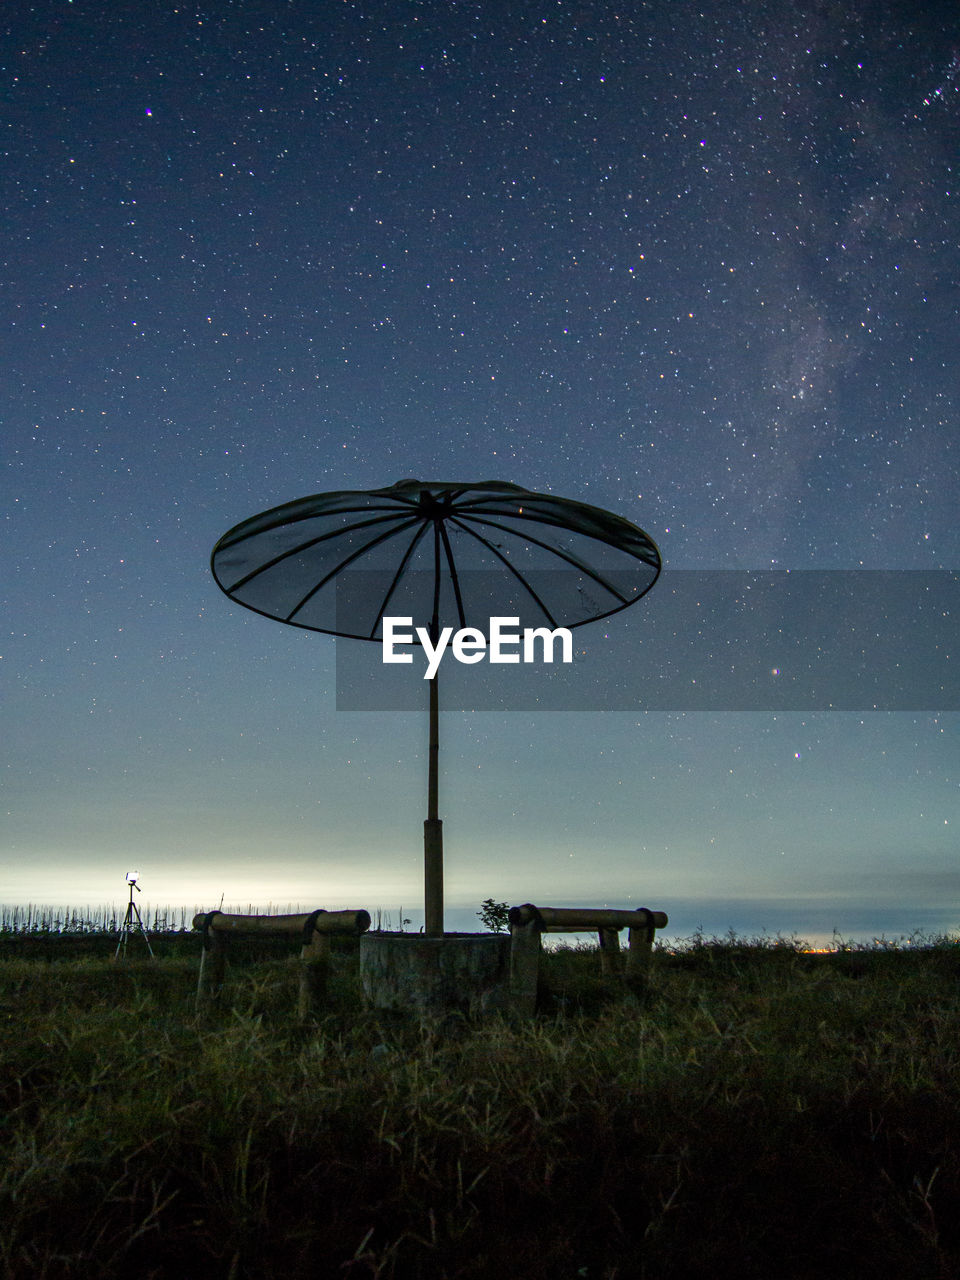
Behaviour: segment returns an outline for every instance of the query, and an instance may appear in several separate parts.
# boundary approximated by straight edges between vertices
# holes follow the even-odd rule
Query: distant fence
[[[216,911],[196,914],[192,927],[202,933],[203,943],[197,993],[197,1008],[218,1001],[223,987],[228,943],[231,938],[247,936],[287,936],[301,941],[298,1013],[304,1018],[325,1000],[330,958],[330,941],[333,936],[358,936],[370,929],[371,917],[366,910],[327,911],[321,908],[305,914],[289,915],[234,915]]]
[[[117,934],[122,927],[127,905],[125,901],[120,907],[115,904],[88,905],[78,908],[45,904],[0,904],[0,936],[45,936],[68,935],[72,937]],[[145,904],[139,909],[144,927],[150,933],[189,932],[191,916],[196,911],[196,907]]]
[[[666,927],[668,920],[666,913],[643,908],[632,910],[577,908],[539,908],[529,903],[510,909],[508,917],[511,935],[511,999],[516,1012],[532,1015],[536,1007],[542,933],[579,933],[596,930],[599,936],[602,974],[622,977],[629,982],[640,982],[649,964],[656,930]],[[619,942],[619,932],[628,928],[628,946],[625,966]]]

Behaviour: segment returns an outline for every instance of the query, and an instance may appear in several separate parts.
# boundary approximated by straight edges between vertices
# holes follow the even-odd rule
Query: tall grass
[[[0,1266],[8,1276],[411,1277],[484,1278],[501,1274],[548,1280],[653,1278],[838,1276],[850,1280],[882,1273],[926,1280],[960,1275],[960,948],[951,942],[811,957],[797,947],[702,940],[676,954],[657,953],[647,992],[628,996],[600,980],[596,952],[574,948],[545,956],[544,1005],[535,1020],[431,1023],[389,1018],[361,1007],[353,953],[336,958],[329,1012],[306,1026],[296,1022],[295,962],[273,961],[231,972],[224,1007],[201,1018],[192,1013],[197,964],[185,959],[146,964],[0,962],[4,1163],[0,1179]]]

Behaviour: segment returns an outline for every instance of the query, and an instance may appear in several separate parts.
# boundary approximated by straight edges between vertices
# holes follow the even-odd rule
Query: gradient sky
[[[642,526],[661,547],[665,573],[617,637],[618,619],[583,630],[583,672],[623,694],[619,709],[452,711],[441,718],[448,927],[470,927],[480,900],[651,905],[671,914],[671,932],[797,932],[807,937],[895,935],[960,927],[958,701],[885,709],[644,709],[642,651],[644,611],[667,607],[671,571],[959,569],[960,18],[954,3],[641,3],[461,3],[433,0],[145,5],[137,0],[53,0],[10,9],[3,34],[2,198],[3,816],[0,903],[124,901],[124,872],[135,866],[152,903],[400,907],[419,924],[426,715],[336,709],[338,642],[259,618],[225,599],[209,574],[209,552],[223,531],[256,512],[313,492],[386,486],[399,479],[504,480],[611,509]]]

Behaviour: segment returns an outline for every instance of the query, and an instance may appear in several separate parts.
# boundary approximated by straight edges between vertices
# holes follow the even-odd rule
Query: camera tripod
[[[121,927],[120,936],[114,959],[125,959],[128,939],[133,932],[138,931],[142,935],[151,959],[155,958],[137,906],[134,900],[134,890],[141,892],[135,880],[128,876],[129,892],[129,900],[125,918]]]

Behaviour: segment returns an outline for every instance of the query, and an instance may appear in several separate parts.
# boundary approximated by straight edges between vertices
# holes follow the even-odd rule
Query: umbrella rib
[[[380,624],[394,592],[397,587],[414,550],[426,531],[427,525],[422,523],[411,541],[403,556],[375,619],[368,638],[374,639],[377,628]]]
[[[321,543],[343,535],[386,522],[410,519],[405,514],[397,513],[389,516],[381,516],[365,521],[355,523],[309,539],[290,548],[259,565],[228,588],[226,594],[231,595],[258,576],[286,560]],[[227,545],[232,547],[247,539],[269,531],[261,529]],[[219,550],[226,550],[227,546],[218,546],[213,553],[215,558]],[[276,527],[284,527],[280,522]],[[405,523],[404,528],[411,526]]]
[[[330,580],[356,560],[374,547],[406,531],[414,525],[416,521],[411,521],[406,523],[400,528],[390,530],[380,535],[352,553],[342,560],[319,581],[314,586],[296,605],[286,616],[284,620],[290,622],[295,616]]]
[[[433,521],[434,544],[433,548],[434,566],[433,600],[430,630],[430,638],[435,645],[438,641],[439,633],[440,574],[440,534],[443,524],[437,520]]]
[[[466,533],[476,539],[490,551],[511,572],[540,608],[551,625],[556,628],[558,624],[550,611],[534,589],[525,579],[520,571],[504,556],[494,544],[472,529],[465,525],[458,519],[454,518],[454,523]]]
[[[466,627],[466,617],[461,593],[459,577],[456,566],[452,549],[446,529],[445,523],[441,523],[440,532],[446,557],[457,606],[459,620],[461,628]]]
[[[476,522],[491,526],[512,537],[520,538],[544,549],[581,571],[625,604],[630,603],[632,598],[626,596],[601,574],[572,553],[566,552],[526,533],[521,533],[488,519],[471,514],[468,518]]]

